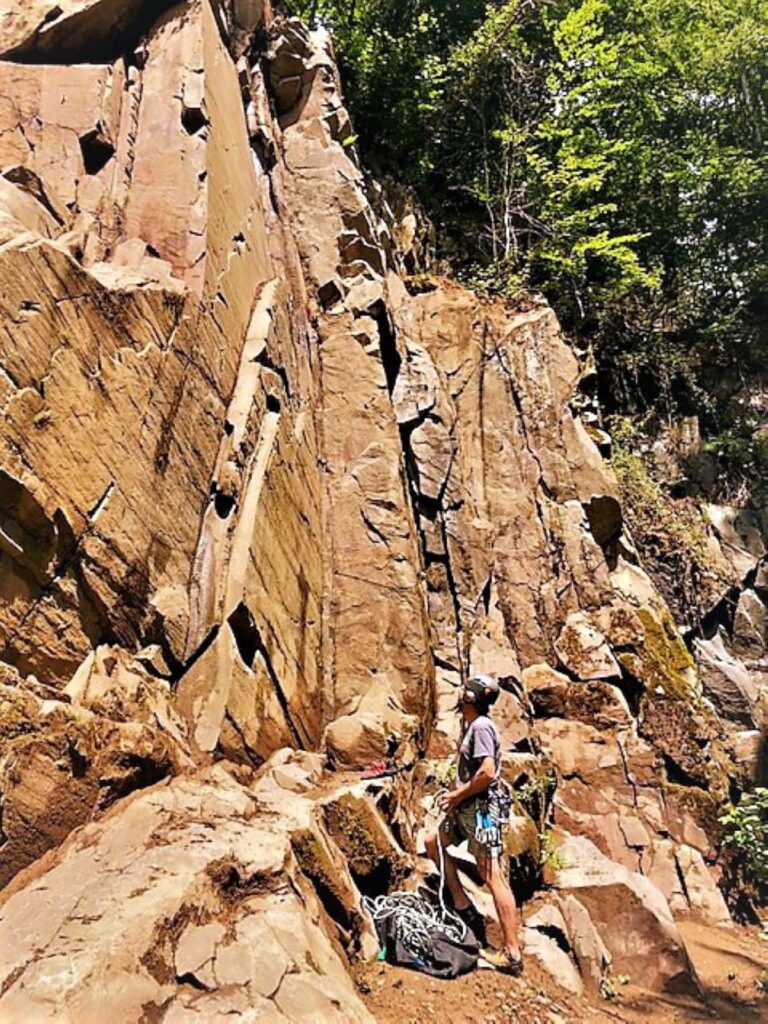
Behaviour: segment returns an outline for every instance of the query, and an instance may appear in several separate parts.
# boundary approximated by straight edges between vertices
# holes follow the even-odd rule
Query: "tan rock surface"
[[[115,1020],[135,1020],[162,1007],[177,1020],[212,1020],[214,1014],[243,1014],[242,1019],[369,1021],[329,936],[331,927],[312,888],[300,873],[291,844],[292,817],[259,813],[258,799],[219,767],[133,797],[97,824],[87,826],[66,843],[48,866],[31,876],[27,887],[7,897],[0,908],[0,973],[3,979],[0,1015],[4,1021],[74,1021],[84,1024],[101,1020],[107,1000]],[[34,950],[46,947],[46,958],[34,960]]]
[[[563,840],[561,850],[567,866],[557,873],[556,884],[560,892],[575,896],[588,912],[612,958],[612,970],[629,975],[635,984],[654,990],[668,988],[672,990],[695,987],[696,981],[681,938],[663,895],[649,880],[612,862],[602,855],[592,843],[582,837],[566,836]]]
[[[573,409],[581,369],[548,306],[514,309],[438,277],[405,282],[397,273],[416,259],[414,215],[393,211],[359,166],[329,39],[257,0],[190,0],[176,5],[128,0],[14,1],[0,15],[0,430],[0,773],[5,841],[0,853],[3,1020],[98,1020],[106,997],[117,1024],[162,1012],[170,1020],[368,1020],[345,974],[345,957],[376,952],[360,893],[405,877],[418,820],[413,775],[368,789],[347,781],[328,792],[323,764],[344,770],[390,755],[407,764],[454,747],[456,690],[469,672],[491,672],[503,683],[497,707],[507,776],[534,795],[513,836],[530,862],[538,862],[540,830],[554,824],[576,835],[559,902],[573,958],[534,935],[540,956],[594,992],[609,964],[620,972],[634,942],[641,960],[626,972],[656,990],[687,972],[670,913],[723,923],[727,913],[715,882],[713,829],[733,751],[752,745],[762,719],[766,586],[758,568],[765,551],[755,523],[732,510],[712,509],[713,528],[742,590],[731,627],[702,682],[671,614],[624,534],[615,480]]]

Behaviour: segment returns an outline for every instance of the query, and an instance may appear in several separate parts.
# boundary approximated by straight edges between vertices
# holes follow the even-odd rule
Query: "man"
[[[519,937],[520,925],[517,907],[503,869],[501,840],[498,830],[483,828],[482,816],[477,820],[482,799],[497,782],[500,770],[501,745],[497,727],[488,715],[499,694],[499,684],[489,676],[475,675],[464,685],[459,700],[463,729],[458,754],[458,780],[456,788],[446,797],[442,809],[446,814],[437,831],[426,838],[426,852],[436,865],[440,867],[440,852],[438,845],[442,846],[445,878],[456,912],[482,940],[482,918],[469,899],[460,879],[455,859],[444,848],[467,839],[470,852],[474,855],[480,875],[492,894],[504,937],[504,950],[498,951],[484,950],[483,957],[497,969],[518,976],[523,966]]]

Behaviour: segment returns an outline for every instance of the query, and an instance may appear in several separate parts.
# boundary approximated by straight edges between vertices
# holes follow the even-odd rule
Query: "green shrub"
[[[738,804],[731,808],[718,819],[723,829],[723,844],[743,858],[747,870],[758,884],[768,883],[768,788],[758,787],[754,791],[744,794]]]

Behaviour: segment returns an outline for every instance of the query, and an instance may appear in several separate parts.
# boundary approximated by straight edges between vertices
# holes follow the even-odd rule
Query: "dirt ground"
[[[606,1024],[617,1021],[626,1024],[697,1024],[714,1021],[724,1024],[768,1024],[768,995],[758,987],[758,978],[768,970],[768,943],[760,938],[755,928],[720,929],[685,923],[680,929],[702,986],[703,998],[662,997],[626,984],[615,999],[592,1002],[565,993],[529,958],[523,978],[513,979],[485,969],[452,981],[440,981],[411,971],[379,963],[359,965],[356,979],[368,1008],[380,1024]]]

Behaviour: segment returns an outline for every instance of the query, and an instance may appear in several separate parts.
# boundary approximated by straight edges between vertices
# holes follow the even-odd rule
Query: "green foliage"
[[[601,978],[599,989],[601,997],[606,1000],[613,1000],[619,997],[619,986],[623,986],[628,984],[630,980],[630,976],[621,974],[615,975],[608,973]]]
[[[439,0],[301,0],[298,11],[330,26],[335,34],[363,156],[370,165],[416,187],[441,234],[445,256],[474,283],[513,297],[525,288],[545,292],[571,331],[589,335],[611,386],[602,397],[607,409],[698,412],[715,434],[722,420],[739,416],[730,402],[734,389],[765,361],[766,239],[768,104],[764,58],[768,42],[768,6],[755,0]]]
[[[549,808],[557,782],[557,777],[554,770],[543,769],[539,771],[531,778],[520,784],[516,784],[514,788],[514,798],[517,803],[533,821],[537,823],[537,828],[542,831],[548,815]]]
[[[754,791],[744,794],[738,804],[730,808],[719,820],[723,830],[723,844],[743,857],[748,872],[758,884],[768,883],[768,788],[758,787]]]
[[[425,781],[427,788],[431,790],[435,789],[439,790],[453,787],[457,778],[457,767],[455,758],[450,757],[441,759],[434,759],[427,762]]]
[[[550,830],[546,830],[540,833],[540,863],[542,867],[547,867],[556,872],[566,869],[568,864],[562,852],[559,847],[555,834]]]

